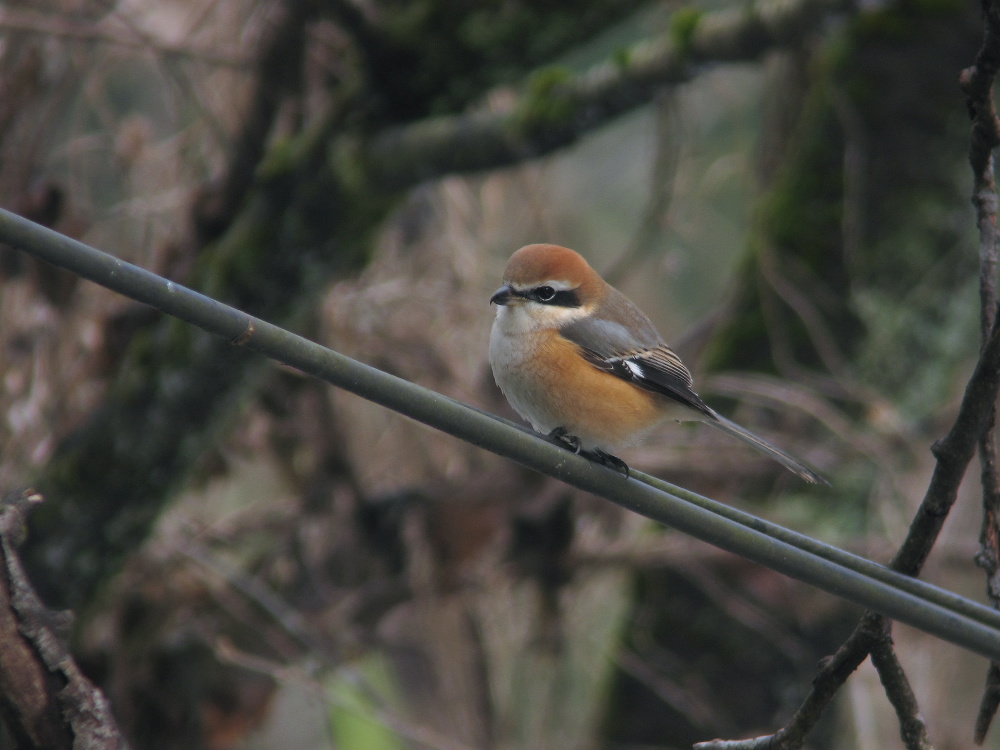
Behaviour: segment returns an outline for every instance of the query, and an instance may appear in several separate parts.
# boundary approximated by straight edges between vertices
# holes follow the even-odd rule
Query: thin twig
[[[959,487],[975,450],[1000,386],[1000,328],[995,326],[967,386],[955,423],[946,437],[936,443],[932,449],[937,461],[930,484],[905,540],[889,566],[909,576],[918,575],[955,501]],[[890,622],[881,615],[868,612],[831,662],[821,670],[809,695],[786,726],[773,735],[749,740],[727,741],[723,744],[704,743],[697,746],[700,750],[762,750],[789,750],[800,747],[804,738],[847,678],[867,657],[880,638],[891,642]]]
[[[83,673],[71,655],[63,633],[70,623],[67,613],[52,612],[44,606],[27,578],[17,552],[24,539],[28,511],[43,500],[33,489],[12,493],[0,501],[0,712],[16,746],[39,748],[70,747],[94,750],[124,750],[127,746],[116,725],[106,697]]]
[[[876,614],[869,612],[864,615],[855,630],[833,656],[826,659],[805,699],[790,721],[775,734],[743,740],[715,740],[694,745],[695,750],[794,750],[800,747],[807,736],[846,680],[865,659],[877,642],[889,639],[888,621]]]
[[[871,650],[871,659],[878,673],[885,692],[896,712],[899,723],[901,737],[907,750],[932,750],[925,723],[921,717],[915,696],[890,640],[879,640]]]
[[[997,199],[993,151],[1000,143],[1000,126],[995,109],[993,86],[1000,63],[1000,11],[994,2],[984,3],[984,41],[973,66],[963,71],[960,81],[967,98],[967,104],[972,123],[969,161],[973,171],[974,183],[972,202],[975,208],[980,235],[980,276],[981,322],[983,346],[996,324],[998,247]],[[983,516],[979,551],[975,562],[987,573],[987,593],[995,607],[1000,608],[1000,475],[997,468],[997,449],[995,437],[996,410],[995,403],[990,406],[988,420],[979,438]],[[985,689],[974,728],[974,741],[981,745],[1000,704],[1000,665],[994,661],[988,670]]]
[[[997,199],[993,173],[992,149],[1000,142],[1000,125],[993,107],[991,87],[1000,63],[1000,12],[991,1],[986,9],[987,28],[985,40],[974,67],[962,72],[962,85],[968,95],[973,124],[969,159],[976,175],[975,203],[981,236],[983,279],[981,284],[983,340],[979,361],[966,389],[955,423],[946,437],[936,443],[932,449],[937,461],[930,483],[907,536],[890,566],[910,576],[918,575],[956,499],[958,488],[977,447],[988,449],[987,464],[995,454],[991,438],[984,441],[983,435],[992,435],[1000,371],[1000,329],[996,326]],[[870,654],[900,719],[901,734],[908,748],[930,748],[917,705],[891,645],[891,623],[882,616],[869,611],[834,657],[821,669],[807,698],[784,728],[772,735],[745,740],[704,743],[695,746],[701,750],[787,750],[800,747],[806,735],[844,682]],[[1000,685],[989,682],[975,733],[980,743],[992,714],[1000,703]],[[988,486],[996,487],[996,469],[989,469]],[[993,667],[990,679],[1000,679],[1000,671]],[[997,542],[995,528],[990,540]]]
[[[162,41],[150,35],[138,36],[131,32],[124,33],[110,26],[104,21],[92,22],[23,9],[0,8],[0,30],[36,34],[89,42],[100,42],[122,47],[152,51],[166,56],[186,58],[221,67],[246,68],[250,61],[242,52],[201,49],[181,44],[173,44]]]

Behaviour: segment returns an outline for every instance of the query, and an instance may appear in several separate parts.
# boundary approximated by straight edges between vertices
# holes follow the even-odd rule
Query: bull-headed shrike
[[[695,393],[690,372],[663,339],[647,316],[626,296],[603,280],[576,251],[550,244],[532,244],[515,251],[507,264],[502,285],[490,298],[498,307],[491,334],[489,357],[496,382],[516,412],[540,432],[560,440],[566,446],[628,473],[626,464],[608,452],[636,444],[667,418],[703,421],[743,441],[810,483],[825,483],[824,479],[799,461],[739,425],[718,414]]]

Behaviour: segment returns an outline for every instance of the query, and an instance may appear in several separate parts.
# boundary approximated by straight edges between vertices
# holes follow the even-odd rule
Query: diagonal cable
[[[286,364],[430,426],[594,494],[716,546],[996,660],[1000,660],[1000,624],[997,613],[970,600],[897,573],[869,561],[643,474],[627,479],[619,473],[571,453],[528,430],[410,382],[371,367],[70,238],[0,208],[0,239],[41,259],[203,329],[233,343]]]

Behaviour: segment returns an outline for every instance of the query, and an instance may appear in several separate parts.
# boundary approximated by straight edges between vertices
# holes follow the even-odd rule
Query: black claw
[[[548,434],[548,437],[556,441],[566,448],[578,454],[581,454],[581,443],[578,437],[569,434],[564,427],[557,427]]]
[[[627,478],[630,476],[630,470],[627,464],[618,457],[600,450],[596,449],[592,451],[584,451],[583,454],[595,461],[615,470],[622,474]]]
[[[564,427],[557,427],[548,433],[548,437],[567,449],[621,473],[627,478],[630,476],[630,470],[627,464],[619,458],[599,449],[589,450],[583,450],[580,439],[568,433]]]

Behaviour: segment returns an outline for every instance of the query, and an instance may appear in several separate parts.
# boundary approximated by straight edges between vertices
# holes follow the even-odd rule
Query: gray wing
[[[614,318],[587,318],[564,327],[560,331],[563,336],[580,347],[584,357],[594,366],[647,390],[664,395],[702,414],[705,422],[745,442],[781,464],[808,482],[827,484],[825,479],[796,459],[743,427],[717,414],[695,393],[691,374],[678,357],[662,339],[649,319],[624,296],[616,292],[619,298],[611,307],[621,312]]]
[[[716,415],[693,390],[693,381],[689,371],[664,341],[649,319],[622,294],[615,292],[618,298],[611,307],[622,312],[614,318],[589,317],[563,327],[560,332],[565,337],[579,346],[587,360],[596,367],[645,389],[662,394],[714,419]]]

